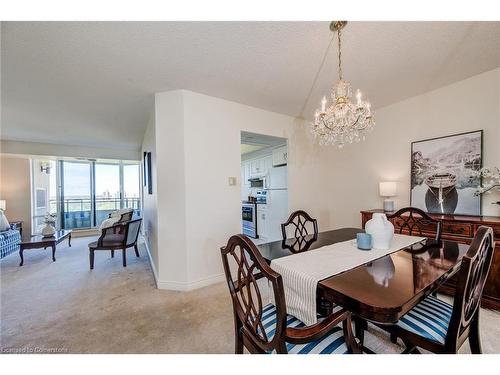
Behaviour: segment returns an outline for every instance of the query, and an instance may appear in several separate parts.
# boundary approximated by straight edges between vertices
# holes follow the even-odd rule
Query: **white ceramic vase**
[[[372,236],[372,244],[373,248],[378,249],[386,250],[390,248],[391,241],[394,235],[394,228],[393,223],[389,222],[385,214],[381,213],[374,213],[372,219],[368,221],[365,225],[365,232]]]
[[[51,224],[47,223],[46,224],[42,229],[42,235],[45,237],[50,237],[54,235],[55,233],[55,229]]]

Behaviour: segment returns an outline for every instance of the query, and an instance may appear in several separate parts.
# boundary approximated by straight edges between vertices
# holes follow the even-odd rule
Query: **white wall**
[[[185,158],[183,118],[184,112],[183,96],[181,90],[155,94],[155,120],[157,163],[157,203],[158,217],[159,279],[158,283],[160,287],[175,289],[183,289],[187,279],[186,220],[186,211]]]
[[[158,228],[157,205],[157,159],[156,147],[155,124],[155,113],[153,112],[150,117],[141,148],[141,155],[145,152],[151,152],[152,158],[152,185],[153,189],[152,194],[148,194],[147,186],[145,187],[142,180],[141,181],[143,200],[143,231],[147,247],[149,252],[155,278],[158,279],[158,262],[159,258],[158,251]],[[141,176],[143,179],[144,170],[142,170]],[[140,167],[143,168],[143,162]]]
[[[0,161],[0,199],[6,200],[6,217],[10,220],[23,220],[23,234],[31,234],[31,164],[29,158],[15,157],[9,157],[1,154]]]
[[[377,126],[364,142],[347,146],[340,150],[335,147],[321,147],[312,139],[307,122],[287,116],[187,91],[172,91],[156,95],[156,142],[158,154],[158,246],[160,287],[184,290],[201,286],[223,279],[219,247],[224,245],[230,235],[241,231],[241,205],[240,186],[228,186],[228,177],[233,176],[240,180],[240,132],[244,131],[280,137],[288,138],[289,210],[305,209],[318,219],[320,230],[349,226],[360,227],[360,210],[381,207],[382,200],[378,195],[378,182],[384,180],[400,181],[397,204],[401,206],[409,204],[410,145],[412,141],[484,128],[484,165],[500,165],[500,151],[497,145],[500,140],[500,123],[499,96],[500,68],[454,84],[380,109],[376,113]],[[484,214],[500,215],[500,211],[485,200],[483,210]]]
[[[239,182],[241,165],[240,140],[242,130],[287,138],[297,122],[294,118],[191,92],[179,90],[157,94],[155,98],[158,190],[158,241],[159,287],[182,290],[191,289],[223,279],[219,247],[224,245],[230,235],[241,231],[241,208],[240,185],[228,186],[228,177],[235,176]]]

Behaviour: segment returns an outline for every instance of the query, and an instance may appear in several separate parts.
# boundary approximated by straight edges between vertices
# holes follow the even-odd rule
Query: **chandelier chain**
[[[341,80],[343,79],[343,75],[341,61],[341,29],[339,29],[338,32],[338,64],[339,80]]]

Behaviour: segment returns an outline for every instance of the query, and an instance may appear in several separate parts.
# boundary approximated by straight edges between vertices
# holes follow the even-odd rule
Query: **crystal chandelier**
[[[358,142],[365,139],[366,133],[372,130],[375,123],[371,105],[368,100],[363,100],[360,90],[358,89],[356,93],[356,103],[351,102],[352,95],[352,91],[350,83],[343,80],[341,60],[341,36],[342,30],[348,21],[332,21],[330,25],[330,30],[337,33],[338,41],[338,64],[339,80],[334,86],[330,94],[332,102],[329,106],[325,95],[321,102],[321,109],[316,110],[314,121],[312,124],[312,132],[319,140],[320,145],[336,144],[340,149],[347,143]]]

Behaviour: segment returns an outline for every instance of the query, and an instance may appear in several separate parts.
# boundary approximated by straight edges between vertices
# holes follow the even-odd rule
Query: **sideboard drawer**
[[[487,226],[492,228],[493,229],[495,242],[497,242],[497,248],[498,246],[498,242],[500,242],[500,225],[494,224],[484,223],[486,224],[476,224],[474,227],[474,233],[477,231],[480,226]]]
[[[424,220],[424,221],[419,222],[419,224],[415,226],[415,230],[414,235],[419,235],[419,231],[420,229],[423,235],[430,235],[432,238],[436,231],[436,224]],[[394,225],[397,233],[401,228],[403,233],[407,233],[409,230],[409,226],[414,225],[414,222],[410,220],[410,222],[408,223],[400,217],[395,217],[397,218],[389,219]]]
[[[496,241],[499,241],[500,239],[500,225],[490,225],[492,228],[494,232],[494,236]]]
[[[442,225],[442,233],[445,234],[450,234],[467,237],[472,237],[473,235],[472,224],[462,223],[443,222]]]

